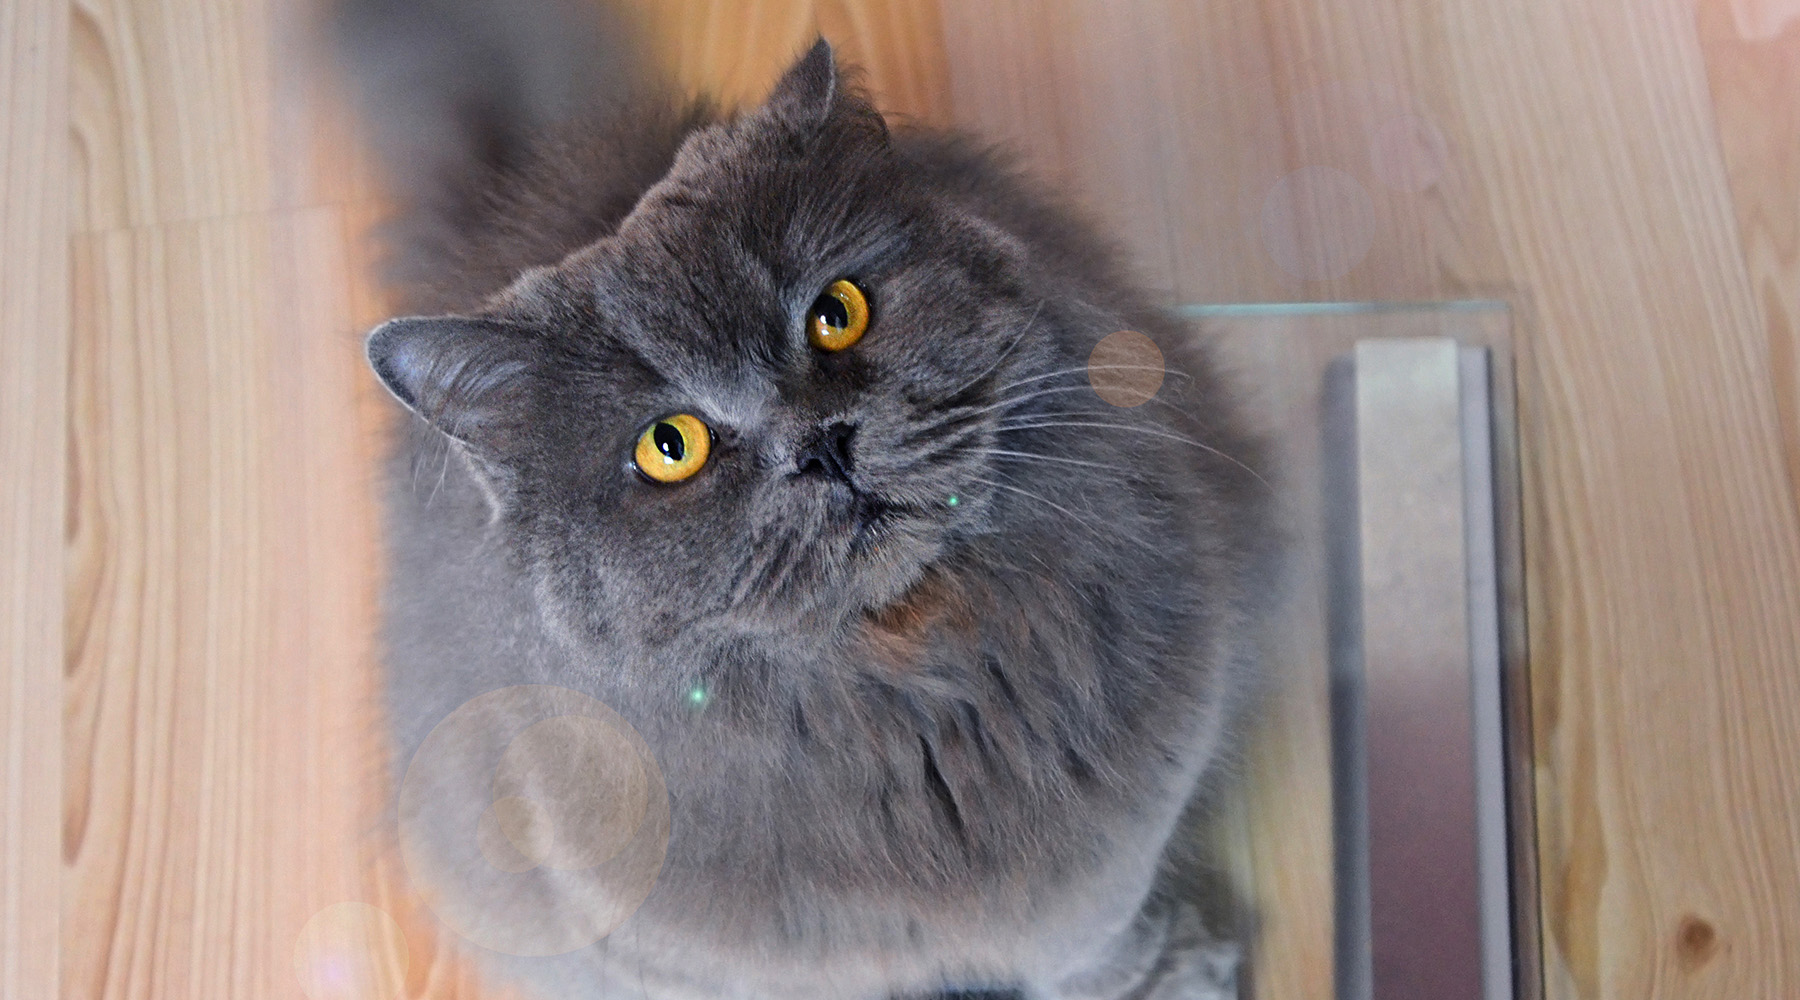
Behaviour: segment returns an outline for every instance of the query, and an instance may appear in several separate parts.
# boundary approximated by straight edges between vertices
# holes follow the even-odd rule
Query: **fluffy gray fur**
[[[437,0],[348,6],[354,58],[409,205],[395,226],[395,282],[416,316],[380,326],[367,345],[375,372],[413,413],[392,465],[385,620],[387,703],[401,766],[436,723],[473,696],[513,684],[550,683],[598,697],[635,726],[653,749],[670,793],[670,843],[656,889],[625,926],[595,947],[520,967],[550,997],[874,998],[987,988],[1043,998],[1220,996],[1232,978],[1233,951],[1206,936],[1189,906],[1157,890],[1158,865],[1193,791],[1219,763],[1249,664],[1270,528],[1253,446],[1208,358],[1119,271],[1114,250],[986,148],[947,134],[890,127],[843,75],[823,40],[795,64],[762,108],[735,117],[597,72],[585,97],[534,104],[521,54],[466,26],[477,5]],[[1132,410],[1107,405],[1090,389],[1084,363],[1099,338],[1126,328],[1158,341],[1170,370],[1158,399]],[[662,486],[633,473],[629,456],[646,423],[675,411],[701,415],[718,434],[710,463],[690,481]],[[848,275],[867,288],[875,319],[860,344],[831,355],[808,346],[802,317],[825,285]],[[830,425],[851,426],[845,475],[821,474],[805,452]],[[533,890],[577,910],[603,890],[565,873]],[[474,775],[443,795],[489,795],[488,775]],[[433,83],[430,67],[460,67],[459,84]]]

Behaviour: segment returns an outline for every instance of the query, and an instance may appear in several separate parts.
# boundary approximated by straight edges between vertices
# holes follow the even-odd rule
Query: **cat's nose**
[[[857,430],[854,425],[839,421],[819,428],[804,441],[796,456],[795,470],[797,474],[818,473],[854,486],[851,477],[855,467],[850,445]]]

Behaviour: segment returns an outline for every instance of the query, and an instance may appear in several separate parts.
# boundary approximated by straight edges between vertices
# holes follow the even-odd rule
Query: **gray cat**
[[[1222,760],[1249,675],[1273,529],[1254,447],[1210,361],[1123,276],[1111,248],[988,149],[956,136],[888,126],[819,42],[784,75],[763,107],[735,116],[674,98],[622,70],[619,35],[481,14],[473,3],[365,1],[340,21],[392,172],[409,201],[394,225],[394,282],[415,316],[386,322],[368,337],[373,370],[411,414],[392,467],[385,619],[387,704],[402,769],[426,747],[439,763],[401,800],[399,822],[438,859],[434,871],[460,893],[496,968],[553,997],[856,999],[980,992],[1040,999],[1234,996],[1236,947],[1209,937],[1194,906],[1169,887],[1166,860],[1179,820]],[[574,709],[543,709],[497,736],[428,741],[428,733],[473,698],[519,685],[549,685],[603,702],[647,749],[655,779],[633,778],[666,808],[641,900],[583,864],[491,871],[467,844],[496,806],[493,756],[528,723]],[[1098,340],[1119,329],[1149,334],[1169,364],[1158,398],[1128,409],[1097,397],[1085,363]],[[610,934],[543,959],[485,936],[516,914]]]

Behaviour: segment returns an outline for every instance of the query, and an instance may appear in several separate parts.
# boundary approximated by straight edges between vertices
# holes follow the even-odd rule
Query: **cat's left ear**
[[[833,48],[825,38],[821,37],[778,81],[765,106],[772,115],[793,125],[811,127],[819,125],[829,116],[838,95],[840,76]]]
[[[378,326],[367,338],[366,354],[375,373],[398,400],[438,430],[488,458],[504,458],[521,425],[533,369],[534,341],[527,330],[476,316],[400,317]]]

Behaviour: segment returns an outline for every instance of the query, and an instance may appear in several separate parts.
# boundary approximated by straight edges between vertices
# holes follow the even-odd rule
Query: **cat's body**
[[[841,80],[823,44],[787,74],[766,108],[738,119],[648,96],[595,105],[503,150],[499,162],[452,156],[400,229],[399,275],[413,310],[454,315],[390,323],[370,339],[376,371],[414,412],[394,462],[386,620],[388,706],[401,762],[460,704],[507,685],[553,684],[600,699],[643,734],[669,791],[669,845],[653,893],[600,945],[517,966],[549,996],[838,1000],[993,986],[1045,997],[1211,996],[1232,970],[1176,901],[1151,896],[1164,848],[1198,781],[1217,766],[1251,659],[1259,573],[1267,553],[1266,495],[1224,389],[1203,356],[1115,270],[1110,250],[979,148],[927,132],[895,134]],[[1128,410],[1098,400],[1083,367],[1096,341],[1115,330],[1140,330],[1159,342],[1171,373],[1156,401]],[[630,469],[631,444],[650,420],[691,411],[713,427],[712,459],[689,482],[652,483]],[[868,290],[874,318],[863,341],[841,352],[821,352],[796,333],[821,287],[848,275]],[[537,871],[525,891],[576,911],[607,892],[575,872]],[[491,796],[485,776],[436,794]]]

